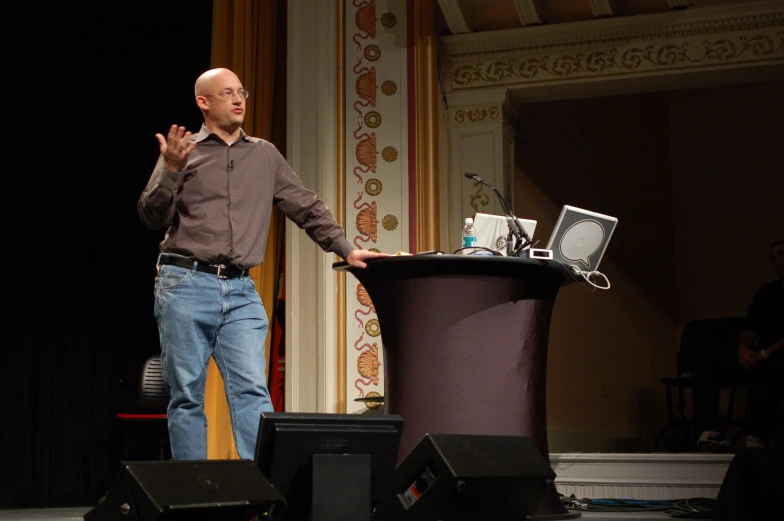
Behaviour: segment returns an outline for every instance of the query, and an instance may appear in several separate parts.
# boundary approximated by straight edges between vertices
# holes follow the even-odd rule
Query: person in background
[[[765,446],[773,433],[776,412],[780,409],[784,394],[784,348],[784,308],[784,240],[777,240],[770,247],[769,256],[771,264],[777,279],[760,287],[756,293],[747,312],[745,328],[738,340],[738,360],[740,365],[751,373],[750,404],[749,415],[747,419],[745,443],[747,447],[756,447]]]
[[[724,377],[736,375],[740,369],[744,374],[749,390],[749,410],[744,427],[743,446],[751,448],[766,447],[771,440],[775,425],[775,414],[780,410],[784,394],[784,348],[784,304],[784,240],[777,240],[771,244],[768,256],[777,279],[760,287],[754,296],[746,314],[744,328],[737,341],[737,367],[725,368],[721,371],[695,373],[694,405],[697,428],[701,432],[697,444],[699,450],[705,452],[731,451],[732,447],[717,428],[719,421],[717,414],[719,382]]]

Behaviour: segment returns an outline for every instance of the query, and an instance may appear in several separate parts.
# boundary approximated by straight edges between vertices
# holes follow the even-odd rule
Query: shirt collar
[[[216,139],[221,139],[217,137],[217,136],[210,132],[205,123],[203,123],[201,128],[199,132],[194,136],[194,140],[198,143],[203,141],[207,139],[212,136],[215,136]],[[250,138],[247,135],[243,129],[240,129],[241,133],[240,137],[237,141],[242,140],[246,142],[250,142]]]

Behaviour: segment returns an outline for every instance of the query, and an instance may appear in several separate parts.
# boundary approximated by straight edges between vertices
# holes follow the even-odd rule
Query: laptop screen
[[[617,223],[617,218],[566,205],[562,210],[546,248],[553,251],[553,259],[568,265],[576,266],[584,271],[593,271],[597,270]]]
[[[477,213],[474,218],[474,224],[477,240],[476,245],[496,251],[503,255],[507,255],[507,239],[509,231],[507,221],[505,216],[494,215],[482,213]],[[526,232],[532,239],[538,221],[518,218],[518,221]]]

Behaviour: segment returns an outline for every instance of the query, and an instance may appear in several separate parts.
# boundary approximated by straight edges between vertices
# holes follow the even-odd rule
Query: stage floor
[[[0,509],[0,521],[82,521],[84,514],[92,508],[90,507],[67,507],[69,508],[25,509],[10,509],[6,510]]]
[[[22,509],[0,510],[0,521],[82,521],[84,515],[92,507],[72,507],[68,508],[32,509]],[[661,512],[615,513],[589,512],[582,512],[582,519],[589,519],[593,521],[665,521],[674,519]]]

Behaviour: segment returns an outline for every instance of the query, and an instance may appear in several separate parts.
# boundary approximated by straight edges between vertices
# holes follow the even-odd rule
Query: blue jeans
[[[204,391],[209,360],[213,356],[223,378],[235,443],[240,457],[253,460],[261,411],[274,411],[266,384],[264,342],[269,327],[265,311],[252,279],[247,276],[231,279],[220,279],[215,275],[170,265],[161,265],[155,288],[155,315],[158,325],[162,355],[163,380],[170,398],[168,409],[168,424],[173,458],[179,460],[207,459],[207,423],[204,411]]]

